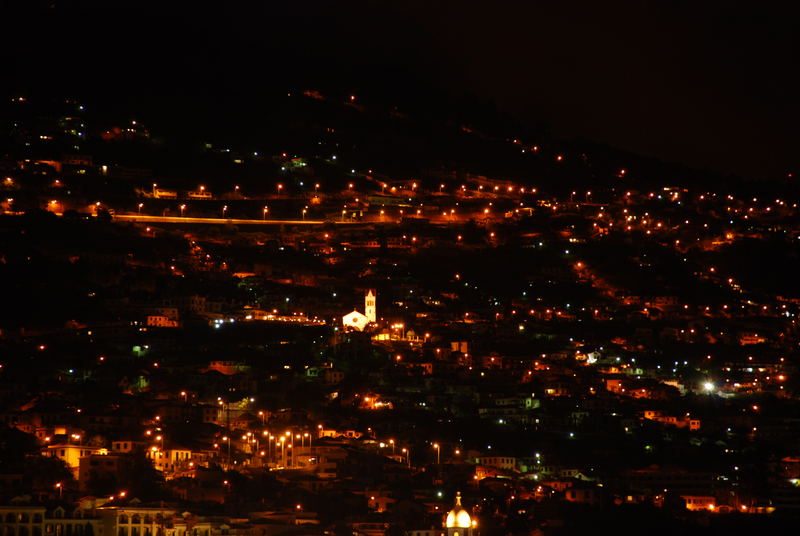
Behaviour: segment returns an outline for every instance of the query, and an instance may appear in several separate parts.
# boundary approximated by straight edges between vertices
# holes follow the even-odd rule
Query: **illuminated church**
[[[342,318],[343,325],[346,329],[349,328],[359,331],[363,331],[370,323],[374,324],[377,320],[376,313],[376,293],[371,289],[369,289],[365,297],[365,313],[363,314],[356,310],[353,311]]]
[[[457,491],[455,507],[448,513],[445,522],[445,527],[447,532],[446,536],[477,536],[477,523],[471,517],[461,504],[461,494]]]

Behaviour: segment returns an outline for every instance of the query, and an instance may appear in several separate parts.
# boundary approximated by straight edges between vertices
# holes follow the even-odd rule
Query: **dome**
[[[472,528],[472,521],[470,515],[461,505],[460,491],[456,496],[456,503],[453,509],[448,513],[445,524],[447,528]]]

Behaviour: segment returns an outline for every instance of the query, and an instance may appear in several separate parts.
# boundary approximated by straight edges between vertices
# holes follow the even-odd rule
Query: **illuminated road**
[[[119,221],[125,221],[145,223],[177,223],[210,224],[257,225],[280,225],[284,224],[293,225],[321,225],[327,222],[320,220],[299,220],[247,219],[225,218],[205,218],[189,217],[167,216],[156,216],[133,214],[114,214],[113,219]],[[353,221],[332,221],[328,223],[333,223],[337,225],[345,225],[350,224],[355,225],[376,222]]]

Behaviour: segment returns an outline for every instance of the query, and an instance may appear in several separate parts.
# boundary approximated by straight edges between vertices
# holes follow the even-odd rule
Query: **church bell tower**
[[[369,323],[377,323],[376,308],[376,293],[371,288],[367,293],[365,297],[365,315]]]

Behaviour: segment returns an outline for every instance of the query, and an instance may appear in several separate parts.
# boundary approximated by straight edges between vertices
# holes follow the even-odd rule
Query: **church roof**
[[[472,528],[472,521],[469,513],[465,510],[461,504],[461,496],[459,491],[456,495],[456,503],[453,509],[448,513],[445,524],[447,528]]]

